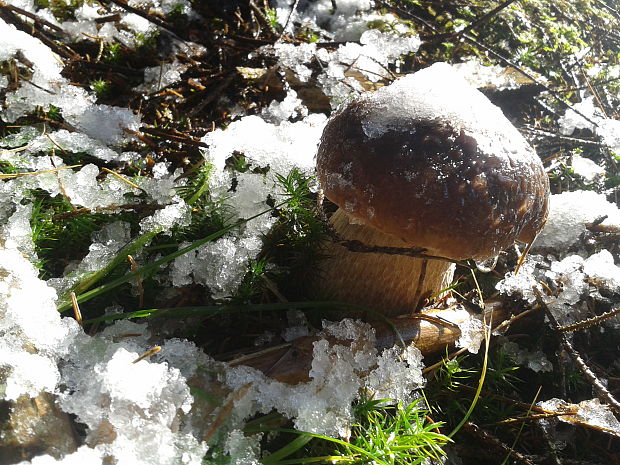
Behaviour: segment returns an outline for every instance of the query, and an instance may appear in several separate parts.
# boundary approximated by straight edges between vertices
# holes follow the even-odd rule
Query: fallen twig
[[[458,326],[473,316],[467,311],[456,312],[452,309],[427,309],[417,314],[388,319],[390,325],[380,322],[372,322],[376,332],[376,349],[381,350],[396,345],[402,340],[406,344],[413,344],[426,356],[444,352],[446,347],[454,344],[462,334]],[[312,364],[314,343],[323,338],[319,336],[305,336],[284,344],[241,356],[229,362],[231,366],[244,365],[254,367],[273,379],[291,384],[295,384],[309,380],[309,372]],[[510,316],[507,310],[497,303],[487,303],[486,315],[493,315],[493,321],[497,323],[504,321]],[[331,338],[330,344],[350,344],[350,342],[341,341]]]
[[[560,330],[560,326],[555,317],[539,296],[538,302],[544,310],[550,322],[551,326],[555,331],[559,338],[563,349],[567,352],[584,375],[590,382],[600,397],[603,398],[616,413],[620,413],[620,404],[606,387],[596,374],[592,371],[574,348],[564,333]]]

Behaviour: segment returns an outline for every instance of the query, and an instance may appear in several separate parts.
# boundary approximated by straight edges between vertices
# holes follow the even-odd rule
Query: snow
[[[205,285],[209,288],[214,299],[222,299],[230,296],[241,283],[247,269],[249,259],[255,258],[261,249],[262,243],[260,233],[267,230],[250,231],[250,228],[245,228],[243,233],[227,235],[217,240],[203,245],[176,259],[173,263],[171,271],[172,282],[174,286],[183,286],[193,282]],[[186,246],[190,243],[185,243],[180,246]]]
[[[32,461],[23,461],[18,464],[20,465],[73,465],[96,464],[104,462],[105,455],[104,451],[93,449],[87,446],[82,446],[74,452],[65,456],[61,459],[57,460],[50,455],[45,455],[34,457]]]
[[[554,315],[560,325],[570,324],[590,316],[588,308],[583,298],[590,292],[590,285],[594,285],[598,289],[606,289],[617,293],[620,289],[620,268],[614,262],[614,258],[608,250],[603,250],[586,258],[575,254],[567,256],[561,260],[551,261],[550,265],[541,255],[529,255],[519,273],[510,272],[506,274],[505,278],[497,284],[496,288],[501,294],[518,296],[530,303],[534,303],[538,295]],[[549,283],[546,287],[540,283]]]
[[[61,317],[55,308],[56,292],[43,281],[38,279],[36,269],[15,249],[0,249],[0,333],[0,366],[7,370],[6,389],[2,396],[4,400],[13,400],[24,394],[35,397],[40,391],[54,392],[63,411],[72,413],[88,427],[87,444],[94,449],[82,448],[65,458],[63,463],[77,463],[85,457],[115,456],[121,464],[167,464],[176,457],[185,456],[187,464],[200,464],[207,446],[179,426],[179,421],[190,411],[192,400],[185,376],[167,361],[155,362],[144,360],[134,364],[134,360],[151,346],[145,326],[127,321],[120,322],[94,337],[86,335],[73,319]],[[164,353],[170,347],[179,354],[195,353],[195,346],[178,340],[162,346]],[[193,368],[183,367],[185,373],[195,372],[197,363],[206,361],[204,356],[190,358]],[[138,332],[142,337],[124,338],[115,343],[115,335]],[[32,463],[51,463],[45,458],[35,458]],[[109,430],[107,440],[102,440],[102,430]],[[180,360],[178,354],[169,360]]]
[[[313,43],[304,43],[297,45],[291,44],[279,43],[274,45],[274,50],[279,60],[279,64],[294,71],[296,76],[303,82],[307,82],[312,74],[312,70],[304,63],[310,63],[317,53],[317,46]]]
[[[586,230],[586,224],[591,223],[604,216],[608,217],[600,224],[608,226],[620,226],[620,212],[614,204],[607,201],[605,195],[590,191],[574,191],[550,196],[549,216],[546,224],[534,243],[533,251],[549,248],[560,250],[565,250],[577,243],[580,237]]]
[[[231,296],[242,281],[248,267],[249,261],[257,256],[262,246],[262,236],[267,233],[275,222],[275,218],[263,215],[245,224],[236,230],[215,241],[207,243],[174,260],[171,269],[172,282],[177,287],[193,282],[205,285],[210,289],[213,298],[222,299]],[[234,194],[227,193],[226,204],[233,208],[234,219],[247,219],[261,212],[269,210],[266,200],[268,195],[274,191],[274,181],[268,181],[260,174],[242,173],[237,176],[237,186]],[[222,171],[222,178],[227,179],[226,174]]]
[[[139,88],[152,92],[161,90],[177,82],[181,79],[181,74],[190,66],[181,64],[177,61],[172,63],[165,63],[159,66],[145,68],[144,73],[144,83]]]
[[[424,386],[426,382],[421,372],[424,367],[421,353],[415,346],[411,345],[404,349],[398,346],[385,349],[377,358],[377,366],[369,375],[365,382],[365,387],[374,399],[398,399],[406,405],[414,399],[412,395],[414,390]]]
[[[595,124],[585,119],[582,115],[591,120],[600,119],[601,115],[600,111],[596,108],[593,97],[589,97],[573,105],[572,108],[567,110],[563,116],[559,119],[558,123],[560,127],[560,132],[564,135],[571,135],[577,129],[588,129],[594,131],[596,126]]]
[[[215,167],[214,181],[226,182],[224,173],[225,161],[235,152],[241,153],[254,165],[260,167],[269,167],[271,171],[281,174],[286,174],[293,167],[297,167],[308,173],[314,168],[314,157],[323,128],[327,118],[320,114],[313,114],[298,122],[292,123],[284,119],[277,125],[270,123],[258,116],[247,116],[231,123],[225,130],[219,129],[209,133],[201,140],[210,146],[205,152],[205,159]],[[268,116],[273,117],[274,109]],[[289,112],[283,112],[283,116],[287,116]],[[215,188],[220,187],[216,183]]]
[[[121,399],[143,409],[149,408],[155,400],[162,401],[162,391],[167,382],[168,370],[166,364],[156,364],[143,361],[136,363],[132,363],[139,354],[130,352],[125,349],[119,349],[112,357],[105,366],[100,368],[96,366],[94,370],[97,374],[101,374],[102,385],[101,390],[107,392],[113,403]],[[179,376],[178,372],[172,372],[171,376]],[[187,410],[188,407],[181,404],[182,409]],[[160,411],[154,413],[160,415],[165,412]]]
[[[587,317],[588,311],[585,302],[581,302],[582,298],[587,292],[589,288],[584,271],[584,259],[578,255],[570,255],[559,261],[552,261],[549,266],[542,256],[530,255],[526,260],[521,270],[516,274],[512,272],[507,273],[504,279],[496,285],[496,289],[502,294],[519,296],[530,303],[534,303],[539,296],[554,315],[560,325],[570,324]],[[555,289],[554,293],[548,292],[541,282],[552,283],[550,288]]]
[[[21,52],[29,61],[33,63],[33,82],[38,85],[43,85],[54,84],[49,82],[59,77],[62,68],[60,59],[46,46],[37,39],[26,33],[18,30],[12,25],[8,24],[0,19],[0,61],[5,61],[13,57],[17,52]]]
[[[571,157],[571,167],[576,174],[582,177],[588,182],[592,182],[598,179],[602,179],[605,175],[606,172],[604,168],[599,165],[595,162],[589,159],[576,154]]]
[[[139,339],[125,338],[116,343],[104,333],[96,339],[83,335],[78,339],[63,367],[63,377],[66,387],[61,391],[59,404],[64,411],[74,414],[78,420],[88,426],[87,444],[118,458],[119,463],[131,464],[168,463],[184,454],[190,459],[186,463],[199,464],[206,449],[206,445],[179,426],[191,408],[192,400],[186,380],[179,370],[169,366],[167,362],[156,363],[146,360],[132,363],[148,348],[141,344]],[[131,324],[130,333],[142,331],[142,325]]]
[[[572,135],[576,129],[586,129],[595,133],[602,140],[600,141],[616,153],[620,153],[620,121],[610,118],[605,117],[596,104],[593,96],[584,97],[581,102],[572,105],[558,121],[561,133],[565,135]]]
[[[76,7],[74,11],[75,21],[70,20],[60,23],[49,13],[45,19],[59,26],[74,40],[104,40],[110,42],[118,41],[131,48],[143,37],[148,37],[154,34],[157,30],[155,26],[145,18],[127,11],[117,6],[112,6],[106,10],[94,5],[85,4]],[[151,1],[127,2],[133,6],[139,8],[147,8],[153,13],[167,13],[177,6],[185,13],[192,13],[187,0],[162,1],[155,0]],[[102,24],[98,24],[97,20],[112,13],[120,15],[119,28],[115,22],[106,22]],[[38,16],[45,16],[49,10],[37,10]]]
[[[95,105],[95,98],[82,88],[70,84],[61,74],[61,61],[52,51],[38,40],[0,19],[0,60],[5,61],[20,51],[30,62],[34,63],[31,83],[22,82],[20,88],[6,94],[6,104],[0,114],[8,122],[14,122],[20,117],[32,112],[38,106],[49,109],[52,105],[61,109],[64,119],[70,124],[79,129],[92,138],[118,144],[128,139],[124,132],[125,128],[136,130],[139,124],[139,118],[126,108],[113,107],[106,105]]]
[[[307,82],[314,75],[309,65],[317,60],[321,65],[320,70],[316,78],[324,93],[331,98],[332,107],[337,108],[341,103],[350,99],[364,90],[355,73],[360,73],[362,77],[370,82],[376,82],[380,80],[389,78],[388,64],[397,61],[402,55],[417,51],[421,44],[420,39],[414,35],[403,36],[392,32],[383,32],[373,29],[362,32],[359,38],[360,43],[347,42],[333,51],[318,47],[314,44],[302,44],[298,45],[279,43],[273,47],[275,53],[281,66],[292,70],[300,81]]]
[[[561,415],[557,417],[560,421],[570,423],[578,422],[593,426],[608,429],[620,434],[620,422],[615,418],[614,414],[610,411],[609,407],[600,403],[599,399],[585,400],[577,404],[571,404],[561,399],[553,398],[546,401],[539,402],[537,405],[542,408],[554,412],[575,412],[574,414],[566,415]]]
[[[335,7],[331,0],[319,0],[315,2],[301,2],[291,16],[293,0],[276,0],[274,4],[277,20],[280,26],[284,27],[289,19],[287,32],[291,32],[294,24],[299,23],[336,41],[357,41],[362,33],[369,28],[369,23],[378,22],[398,26],[397,18],[389,14],[380,14],[372,9],[374,1],[370,0],[336,0]]]
[[[312,367],[310,373],[310,381],[292,386],[269,379],[255,369],[239,366],[226,371],[226,383],[232,391],[250,385],[246,398],[250,403],[245,414],[246,418],[256,412],[266,413],[274,409],[293,419],[296,429],[333,436],[347,437],[352,419],[351,403],[356,398],[361,387],[367,387],[377,398],[398,399],[409,399],[412,392],[424,385],[420,351],[414,347],[385,349],[379,356],[374,348],[374,330],[368,325],[359,321],[346,319],[336,323],[324,322],[323,335],[340,340],[332,345],[324,338],[314,343]]]
[[[588,280],[600,288],[604,288],[616,292],[620,291],[620,267],[615,265],[613,255],[607,250],[603,250],[598,253],[592,255],[585,260],[583,270],[587,276]]]
[[[477,88],[491,88],[500,91],[505,90],[516,89],[523,86],[519,79],[523,80],[522,76],[511,68],[505,68],[498,65],[484,64],[477,58],[469,58],[462,62],[451,65],[471,85]],[[531,75],[538,77],[537,73],[530,70],[524,69]]]
[[[232,465],[260,465],[261,461],[257,458],[260,456],[260,440],[262,436],[261,434],[249,436],[245,436],[243,432],[239,430],[234,430],[229,433],[225,443],[224,449],[232,458],[229,463]]]
[[[477,354],[484,339],[484,326],[481,320],[474,318],[469,318],[463,323],[459,324],[459,328],[461,332],[460,336],[455,345],[460,348],[467,348],[469,352]]]
[[[289,92],[283,101],[273,103],[265,109],[262,115],[245,116],[229,125],[225,130],[217,129],[203,137],[202,141],[210,146],[204,152],[205,159],[213,168],[210,178],[210,190],[213,201],[223,200],[229,209],[232,220],[247,219],[270,209],[267,201],[270,196],[279,204],[282,194],[277,185],[276,178],[278,174],[285,175],[295,168],[310,175],[314,169],[314,157],[326,119],[322,114],[311,114],[294,123],[288,120],[293,117],[306,115],[307,111],[293,91]],[[268,215],[262,215],[216,241],[208,243],[187,254],[176,259],[171,267],[172,282],[176,287],[194,282],[206,285],[215,299],[223,299],[233,294],[240,284],[247,269],[249,261],[255,258],[261,250],[263,235],[267,233],[276,220]],[[269,169],[266,175],[249,171],[241,173],[232,173],[226,167],[226,160],[235,153],[242,154],[251,167]],[[236,186],[231,193],[234,178]]]
[[[519,296],[529,303],[535,302],[537,294],[541,292],[542,288],[538,281],[540,273],[538,266],[545,263],[543,257],[537,256],[529,254],[518,273],[509,272],[505,275],[503,280],[499,281],[496,286],[499,293],[509,296]]]
[[[398,79],[391,84],[363,97],[369,109],[362,124],[365,134],[370,138],[379,137],[404,118],[416,121],[450,121],[476,140],[480,151],[495,155],[500,163],[519,166],[533,163],[536,155],[529,147],[518,131],[505,117],[499,108],[489,102],[485,96],[467,83],[452,67],[444,63],[435,63],[429,67],[408,76]],[[409,97],[405,100],[401,99],[403,94]],[[518,153],[519,157],[513,156]]]
[[[130,226],[127,222],[118,221],[106,225],[99,231],[92,234],[92,242],[89,248],[87,255],[78,263],[69,264],[64,271],[64,276],[60,278],[52,278],[47,281],[49,285],[55,288],[59,294],[63,294],[69,291],[72,286],[89,275],[101,269],[109,264],[115,257],[120,250],[130,242]]]
[[[0,353],[0,365],[4,367],[11,367],[10,375],[5,387],[4,398],[7,400],[15,400],[24,394],[33,397],[42,391],[53,392],[60,379],[57,367],[53,360],[40,355],[23,352],[12,352],[2,350]],[[36,372],[36,376],[32,375]]]
[[[287,313],[287,317],[288,327],[283,330],[282,335],[282,339],[287,342],[291,341],[300,337],[308,336],[309,332],[308,322],[304,313],[299,310],[289,310]]]
[[[119,154],[105,145],[102,141],[94,139],[83,133],[72,133],[66,130],[62,129],[61,130],[39,135],[39,136],[31,140],[25,149],[23,154],[34,154],[47,151],[60,147],[64,150],[70,152],[84,152],[105,161],[112,161],[118,159]]]
[[[584,318],[586,316],[585,307],[576,305],[580,300],[582,296],[588,289],[587,283],[582,269],[583,259],[578,256],[574,255],[566,258],[560,262],[553,262],[550,270],[545,273],[546,277],[554,280],[561,288],[561,292],[557,296],[547,296],[543,299],[547,304],[560,325],[569,324]]]
[[[114,107],[106,105],[89,105],[87,109],[81,114],[76,122],[76,126],[86,134],[95,139],[115,145],[119,144],[127,139],[127,134],[124,129],[135,131],[139,130],[140,121],[139,117],[130,110],[125,108]]]
[[[32,229],[30,225],[30,219],[32,212],[32,205],[23,205],[19,204],[15,206],[15,211],[0,228],[0,237],[5,237],[4,244],[7,249],[18,249],[23,253],[35,259],[36,257],[32,235]]]
[[[609,147],[615,154],[620,153],[620,121],[613,119],[603,119],[598,121],[598,126],[596,132],[601,138],[603,143]]]
[[[84,166],[77,171],[68,170],[64,170],[58,174],[58,178],[49,191],[53,195],[57,195],[63,193],[60,191],[61,185],[70,202],[76,206],[82,206],[91,209],[117,205],[121,205],[125,203],[125,194],[129,192],[136,192],[132,187],[113,176],[109,176],[104,182],[99,183],[97,178],[100,174],[99,168],[93,164],[89,164]],[[55,176],[53,175],[47,177],[50,178]]]
[[[0,248],[0,294],[4,298],[0,300],[0,366],[7,374],[5,391],[2,396],[5,400],[14,400],[24,394],[34,397],[41,391],[54,392],[61,377],[57,367],[57,362],[68,350],[79,329],[74,320],[62,320],[54,307],[55,292],[44,283],[38,279],[36,270],[17,250]],[[0,245],[5,237],[0,236]]]
[[[262,118],[268,122],[276,124],[296,117],[302,117],[304,118],[308,116],[308,110],[303,104],[301,100],[297,97],[297,93],[293,90],[289,90],[282,102],[273,101],[265,108],[261,112]]]
[[[538,350],[531,352],[520,347],[516,342],[506,341],[502,345],[502,349],[516,364],[524,366],[536,372],[549,372],[553,370],[553,366],[542,351]]]
[[[87,153],[103,163],[0,181],[0,368],[3,373],[2,401],[52,392],[64,412],[74,415],[85,431],[81,448],[59,460],[44,455],[27,462],[36,465],[98,463],[111,460],[121,465],[200,464],[208,448],[199,429],[206,421],[188,387],[199,377],[208,378],[207,389],[221,382],[233,396],[247,387],[227,421],[222,447],[232,464],[260,464],[260,436],[245,436],[242,430],[246,418],[275,409],[294,421],[298,429],[347,438],[353,418],[351,405],[362,389],[377,398],[405,402],[415,399],[424,384],[422,355],[415,346],[388,348],[379,353],[374,347],[375,332],[366,324],[348,319],[335,323],[326,322],[314,346],[310,381],[291,386],[270,379],[254,369],[216,363],[192,343],[181,339],[163,339],[153,335],[148,324],[121,320],[90,336],[72,319],[56,312],[57,293],[109,263],[139,233],[159,231],[168,235],[174,226],[189,224],[191,208],[176,193],[186,182],[167,162],[155,162],[151,176],[129,176],[138,189],[97,167],[143,159],[129,144],[142,125],[141,115],[126,108],[99,104],[92,90],[72,84],[62,74],[62,60],[40,41],[0,19],[0,62],[23,56],[15,65],[29,77],[8,90],[9,78],[0,75],[0,90],[6,93],[0,116],[9,125],[36,110],[56,107],[72,130],[26,127],[0,141],[0,158],[23,171],[32,172],[66,167],[58,153]],[[283,198],[275,178],[295,168],[310,176],[314,174],[315,154],[327,116],[309,112],[292,88],[286,95],[250,117],[239,106],[237,119],[226,127],[204,135],[204,160],[213,167],[208,190],[214,201],[226,204],[233,221],[247,219],[270,208],[266,200]],[[316,80],[334,108],[387,77],[402,55],[417,51],[422,41],[394,16],[375,11],[371,0],[335,0],[319,0],[299,3],[288,28],[305,25],[327,41],[349,41],[334,48],[279,42],[272,48],[280,67],[291,69],[301,82]],[[531,254],[518,275],[509,274],[497,285],[500,292],[533,302],[538,292],[563,325],[586,314],[585,298],[592,288],[620,291],[620,269],[607,249],[590,255],[578,245],[587,224],[607,215],[602,226],[620,226],[619,210],[602,194],[588,191],[553,195],[548,223],[535,246],[541,255]],[[117,207],[141,200],[162,207],[142,219],[137,232],[122,221],[111,222],[92,235],[88,253],[80,262],[68,264],[64,276],[46,281],[39,279],[32,236],[30,191],[46,191],[51,197],[65,195],[73,206],[114,213]],[[265,214],[176,259],[159,278],[178,287],[193,284],[207,286],[213,298],[225,300],[235,293],[250,263],[257,255],[276,218]],[[117,7],[84,4],[74,8],[75,21],[58,22],[49,9],[37,7],[37,15],[64,29],[69,40],[119,41],[130,48],[157,30],[148,20]],[[440,64],[394,83],[394,97],[414,90],[418,102],[439,101],[450,119],[449,96],[427,92],[430,82],[448,81],[453,95],[471,97],[478,106],[478,94],[465,93],[459,73],[476,83],[491,82],[500,88],[511,88],[514,83],[495,66],[481,67],[472,61],[453,66]],[[592,124],[569,109],[559,123],[562,134],[570,135],[577,129],[591,130],[611,149],[620,153],[620,122],[604,117],[590,97],[575,106],[597,124]],[[172,54],[158,56],[162,65],[145,69],[143,93],[156,92],[179,81],[188,66],[174,58],[174,53],[204,54],[208,51],[195,44],[173,41]],[[620,425],[597,400],[578,403],[578,419],[618,431]],[[129,4],[162,15],[180,7],[184,14],[194,15],[188,0],[129,0]],[[458,345],[476,354],[482,339],[482,322],[475,317],[462,324]],[[282,337],[288,341],[311,333],[303,312],[290,311]],[[571,168],[588,182],[600,179],[605,171],[591,160],[573,154]],[[551,367],[542,354],[511,346],[513,357],[533,370],[546,371]],[[491,120],[495,129],[505,124],[499,110],[493,109],[464,121],[463,129],[469,132]],[[378,135],[394,116],[380,108],[367,121],[367,133]],[[227,167],[226,162],[234,153],[243,155],[251,168],[242,174]],[[293,0],[274,0],[279,25],[286,24]],[[496,134],[492,131],[479,140],[490,151],[495,145]],[[11,4],[35,12],[34,0],[13,0]],[[133,364],[138,357],[158,344],[161,352]],[[119,14],[121,23],[96,21],[109,14]],[[523,141],[511,128],[510,142],[516,150]],[[550,283],[558,289],[555,295],[548,294],[539,281]],[[548,408],[564,408],[566,403],[549,401]],[[124,310],[112,305],[104,310],[109,314]],[[371,23],[391,26],[370,30]]]
[[[189,206],[182,201],[180,199],[178,203],[172,203],[157,211],[154,214],[143,219],[140,223],[142,233],[147,233],[156,231],[164,234],[168,234],[171,232],[171,228],[176,225],[185,226],[189,224]]]

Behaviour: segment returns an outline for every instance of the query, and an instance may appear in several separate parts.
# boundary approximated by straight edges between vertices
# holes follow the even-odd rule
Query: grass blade
[[[120,319],[141,318],[158,318],[162,317],[179,318],[194,316],[203,316],[211,317],[222,314],[226,314],[250,312],[272,311],[296,309],[316,309],[333,310],[352,309],[356,311],[375,312],[372,309],[365,307],[349,303],[336,301],[304,301],[300,302],[286,302],[259,304],[220,305],[204,306],[174,307],[143,309],[132,312],[106,315],[83,321],[87,323],[107,322]]]
[[[123,276],[77,296],[78,303],[81,303],[103,294],[138,277],[155,271],[160,267],[172,261],[176,258],[220,237],[234,229],[252,220],[270,212],[286,203],[282,202],[274,207],[259,213],[246,219],[243,219],[220,230],[214,233],[196,241],[185,247],[163,257],[132,272],[128,273]],[[63,302],[56,308],[60,312],[64,312],[71,308],[71,302]]]
[[[277,465],[281,464],[281,460],[291,455],[296,452],[303,447],[309,442],[314,439],[312,436],[306,435],[300,435],[285,446],[278,450],[274,452],[262,460],[263,465]]]

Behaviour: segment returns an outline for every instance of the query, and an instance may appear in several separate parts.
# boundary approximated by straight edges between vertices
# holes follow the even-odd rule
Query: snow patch
[[[586,230],[586,224],[591,223],[604,216],[608,217],[600,224],[604,225],[620,227],[620,212],[615,204],[608,202],[603,194],[599,194],[593,191],[574,191],[550,196],[549,215],[545,226],[537,238],[533,246],[532,251],[550,248],[562,251],[577,243],[580,237]]]

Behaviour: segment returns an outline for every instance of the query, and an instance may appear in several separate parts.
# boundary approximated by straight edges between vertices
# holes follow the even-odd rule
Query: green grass
[[[31,219],[32,237],[39,260],[38,264],[42,276],[47,278],[60,276],[69,261],[82,259],[88,252],[92,234],[101,229],[105,224],[121,220],[130,221],[135,220],[130,213],[110,214],[87,212],[79,212],[62,196],[51,197],[46,193],[41,191],[31,192],[33,206]]]
[[[429,420],[428,410],[422,407],[424,400],[418,399],[404,406],[400,403],[393,405],[384,405],[395,402],[389,399],[375,400],[366,399],[359,402],[354,409],[355,420],[351,428],[350,436],[347,441],[323,435],[288,429],[254,429],[246,428],[246,433],[258,432],[283,433],[293,434],[294,439],[262,460],[262,465],[317,464],[338,463],[356,465],[416,465],[431,459],[440,460],[445,454],[442,447],[452,441],[439,431],[443,424]],[[310,455],[321,451],[323,455]]]
[[[339,449],[339,455],[345,459],[343,463],[362,464],[370,464],[374,463],[390,465],[403,464],[416,465],[428,459],[439,459],[445,455],[442,447],[450,441],[449,437],[439,432],[444,423],[428,421],[428,410],[421,408],[423,400],[419,399],[404,407],[400,402],[396,406],[382,407],[382,400],[374,400],[363,402],[356,408],[356,417],[361,420],[352,426],[352,445],[356,447],[344,446]],[[361,449],[366,452],[360,458],[356,452]]]
[[[90,278],[81,281],[75,286],[81,291],[85,291],[76,296],[78,303],[85,302],[93,298],[104,294],[139,277],[147,276],[156,271],[163,265],[168,264],[176,258],[184,254],[218,238],[237,227],[248,222],[250,220],[270,212],[270,209],[259,213],[247,219],[242,220],[194,242],[187,246],[158,259],[144,266],[139,269],[128,273],[116,279],[93,288],[106,273],[99,274],[96,279]],[[129,250],[142,246],[156,235],[162,231],[160,229],[141,235],[125,248],[119,252],[113,262],[118,263],[125,260]],[[65,297],[58,306],[58,311],[63,312],[71,308],[70,301]]]

